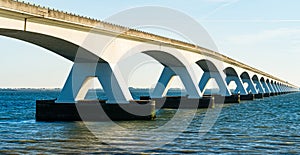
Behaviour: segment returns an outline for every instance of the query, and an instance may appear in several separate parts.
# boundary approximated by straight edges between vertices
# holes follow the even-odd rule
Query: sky
[[[230,57],[285,80],[293,84],[300,86],[300,73],[298,69],[300,65],[300,1],[296,0],[288,0],[284,1],[280,0],[191,0],[187,1],[181,0],[154,0],[150,1],[140,0],[132,0],[128,1],[116,0],[105,1],[93,0],[88,1],[76,0],[51,0],[47,1],[41,0],[25,0],[25,2],[33,3],[98,19],[104,19],[121,11],[131,8],[143,6],[158,6],[171,8],[182,12],[190,16],[201,24],[207,31],[216,43],[220,53]],[[4,37],[0,37],[0,69],[1,73],[0,84],[0,88],[61,88],[63,85],[72,66],[71,62],[40,47],[28,43],[13,39]]]

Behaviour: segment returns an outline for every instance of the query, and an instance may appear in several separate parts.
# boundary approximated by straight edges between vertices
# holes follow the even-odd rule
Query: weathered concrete
[[[156,118],[155,111],[155,101],[132,101],[128,104],[107,104],[102,101],[81,101],[77,103],[73,104],[69,103],[58,103],[60,104],[55,103],[55,100],[36,100],[36,120],[39,121],[83,121],[81,120],[88,121],[107,121],[114,120],[112,121],[133,120],[152,120]]]

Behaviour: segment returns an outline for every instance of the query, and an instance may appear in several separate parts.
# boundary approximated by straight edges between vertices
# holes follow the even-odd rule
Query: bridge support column
[[[278,92],[278,94],[281,93],[281,90],[279,86],[277,85],[279,84],[274,84]]]
[[[220,91],[219,90],[220,95],[225,96],[231,96],[231,94],[228,88],[224,79],[220,74],[219,72],[204,72],[199,83],[199,87],[202,93],[203,94],[204,94],[206,87],[208,83],[211,78],[214,78],[217,83],[219,87]]]
[[[266,92],[264,90],[261,83],[259,82],[261,81],[256,80],[254,81],[253,81],[256,85],[256,87],[258,91],[258,93],[262,93],[262,94]]]
[[[237,85],[235,90],[234,93],[235,94],[247,95],[247,92],[242,83],[241,79],[237,76],[226,76],[226,81],[228,86],[230,82],[233,81],[237,84],[235,85]]]
[[[275,91],[272,86],[270,82],[267,82],[268,87],[270,90],[270,96],[274,96]]]
[[[258,94],[258,93],[254,85],[254,84],[251,79],[242,79],[243,83],[247,83],[248,85],[247,89],[246,87],[247,92],[251,92],[253,94]]]
[[[125,87],[124,83],[120,83],[115,74],[112,70],[108,63],[100,63],[96,64],[90,63],[75,63],[73,66],[58,100],[42,100],[36,102],[36,120],[39,121],[97,121],[122,120],[151,120],[155,118],[155,101],[148,100],[138,101],[132,101],[130,95],[129,89]],[[101,84],[108,99],[107,101],[94,100],[90,101],[78,100],[78,98],[83,99],[89,88],[88,85],[88,81],[93,77],[97,77]]]
[[[258,92],[259,93],[255,94],[255,98],[257,99],[265,97],[264,96],[265,92],[260,81],[258,80],[253,80],[253,81],[256,86],[256,90],[257,88]]]
[[[287,85],[286,90],[289,94],[290,90],[290,89]]]
[[[153,91],[150,95],[151,99],[155,100],[156,107],[157,109],[164,108],[181,109],[185,109],[204,108],[213,107],[214,103],[214,98],[212,97],[201,97],[201,93],[198,87],[194,86],[198,84],[196,84],[196,80],[192,78],[185,67],[164,67],[164,68],[158,81]],[[179,76],[188,94],[188,96],[165,96],[169,88],[169,86],[174,77],[175,76]]]
[[[286,86],[283,86],[284,92],[286,93],[288,91]]]
[[[198,99],[201,97],[201,93],[199,89],[200,88],[194,87],[196,86],[196,82],[195,79],[192,78],[185,67],[164,67],[163,71],[156,86],[151,94],[151,98],[161,98],[166,94],[170,84],[174,76],[178,75],[182,81],[183,84],[189,96],[187,97],[190,98],[194,98]]]
[[[157,84],[156,85],[154,89],[151,94],[150,93],[151,98],[161,98],[166,95],[167,91],[169,87],[168,85],[171,83],[172,79],[175,75],[174,71],[173,71],[168,67],[164,67],[164,68],[161,74]]]
[[[258,93],[255,87],[253,82],[250,78],[248,74],[245,71],[241,76],[242,81],[243,83],[247,83],[248,85],[248,87],[246,89],[248,93],[247,95],[242,95],[240,96],[240,100],[254,100],[255,96],[254,98],[254,95],[258,94]]]
[[[279,84],[277,84],[277,86],[279,89],[281,96],[283,94],[283,90],[281,85]]]
[[[279,92],[277,88],[275,83],[271,82],[271,84],[274,90],[274,94],[275,96],[278,95]]]
[[[286,86],[283,86],[284,93],[286,93],[288,91]]]
[[[269,97],[271,92],[266,82],[262,80],[261,79],[261,83],[264,89],[264,93],[265,91],[264,96],[265,97]]]
[[[108,63],[100,63],[96,64],[92,63],[75,63],[72,68],[70,73],[60,95],[55,103],[75,103],[79,99],[83,99],[89,88],[88,85],[88,80],[94,77],[98,78],[105,92],[108,99],[107,103],[128,103],[132,98],[128,89],[124,86],[120,86],[120,84]],[[124,83],[121,84],[124,85]]]
[[[283,94],[285,93],[285,89],[283,85],[280,86]]]

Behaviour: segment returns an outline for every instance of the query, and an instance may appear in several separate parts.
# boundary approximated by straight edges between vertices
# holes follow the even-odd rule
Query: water
[[[126,154],[130,153],[175,154],[185,153],[200,154],[217,154],[221,153],[226,154],[264,154],[269,153],[300,154],[300,93],[290,94],[268,98],[240,104],[227,105],[223,108],[216,122],[210,130],[203,136],[199,136],[199,130],[202,122],[205,117],[205,109],[197,110],[196,114],[190,125],[179,133],[175,140],[151,150],[134,150],[135,147],[140,148],[148,141],[154,144],[158,144],[168,137],[178,129],[181,124],[171,124],[175,127],[167,131],[157,132],[157,139],[145,134],[129,136],[122,130],[114,129],[109,122],[99,123],[90,123],[88,127],[102,127],[106,126],[107,131],[101,131],[97,136],[89,130],[84,122],[35,122],[35,99],[49,99],[56,98],[59,93],[57,90],[20,90],[16,91],[4,90],[0,90],[0,154],[6,153],[11,154],[22,154],[26,153],[31,154],[46,153],[44,154],[59,153],[122,153]],[[127,129],[132,130],[139,129],[150,130],[166,124],[176,111],[174,110],[160,110],[156,121],[139,121],[117,122],[117,124]],[[184,120],[192,111],[186,110],[181,115]],[[121,144],[125,150],[115,147]],[[104,139],[109,138],[109,143]]]

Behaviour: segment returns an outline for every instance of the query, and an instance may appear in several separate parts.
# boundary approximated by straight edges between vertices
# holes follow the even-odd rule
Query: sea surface
[[[289,94],[236,104],[225,105],[217,107],[213,110],[202,109],[196,110],[182,110],[178,111],[169,109],[157,111],[157,119],[153,121],[133,121],[111,122],[35,122],[35,100],[40,99],[53,99],[58,97],[59,90],[44,90],[20,89],[18,90],[0,90],[0,154],[57,154],[61,153],[102,154],[177,154],[185,153],[196,154],[300,154],[300,93]],[[144,93],[136,91],[132,95],[136,97]]]

